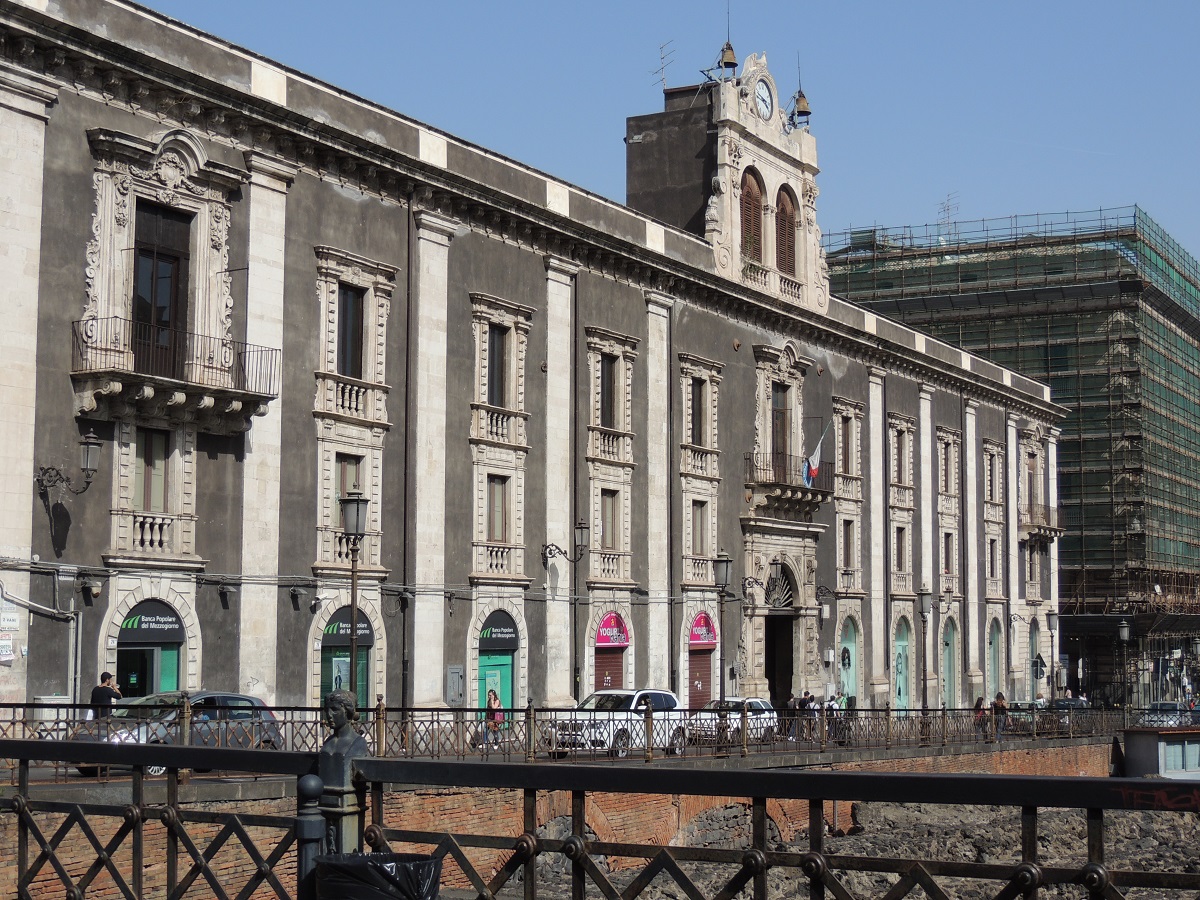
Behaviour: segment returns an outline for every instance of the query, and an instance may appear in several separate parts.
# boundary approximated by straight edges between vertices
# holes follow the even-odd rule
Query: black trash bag
[[[383,853],[361,854],[324,854],[316,858],[316,900],[437,900],[440,885],[441,859],[422,854]]]

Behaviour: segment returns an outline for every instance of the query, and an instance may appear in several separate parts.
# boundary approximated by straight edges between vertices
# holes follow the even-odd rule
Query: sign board
[[[181,619],[174,609],[163,601],[151,599],[137,604],[123,619],[118,637],[119,643],[156,644],[182,644],[185,640],[185,630]]]
[[[506,612],[502,610],[494,610],[486,618],[481,628],[479,638],[479,651],[499,652],[516,651],[519,647],[519,638],[516,625],[512,617]]]
[[[343,606],[335,611],[325,625],[322,636],[322,647],[348,647],[350,643],[350,626],[351,610],[350,606]],[[374,636],[373,629],[365,612],[360,609],[357,616],[357,643],[360,648],[372,646]],[[348,684],[348,660],[345,674]]]
[[[1032,662],[1033,673],[1035,680],[1040,680],[1045,677],[1046,663],[1039,653]]]
[[[617,612],[608,612],[603,618],[597,631],[596,646],[621,647],[627,647],[629,643],[628,631],[622,618]]]
[[[20,611],[15,605],[8,601],[0,601],[0,631],[17,631],[20,627]]]
[[[701,612],[694,618],[689,635],[689,645],[693,648],[701,649],[715,647],[717,638],[715,628],[711,618],[707,613]]]

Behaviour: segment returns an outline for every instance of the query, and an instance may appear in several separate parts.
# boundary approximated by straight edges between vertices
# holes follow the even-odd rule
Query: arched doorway
[[[178,613],[163,600],[149,599],[135,605],[122,621],[117,640],[116,679],[125,698],[140,697],[159,692],[180,690],[180,665],[183,646],[186,640],[186,631]]]
[[[694,617],[689,633],[688,660],[688,707],[697,708],[702,706],[712,699],[712,676],[714,651],[717,645],[718,636],[711,617],[705,612],[700,612]]]
[[[859,680],[857,658],[858,630],[854,620],[849,617],[844,621],[839,653],[840,688],[847,699],[847,706],[857,706],[857,697]]]
[[[331,690],[349,690],[351,617],[351,607],[347,605],[336,609],[323,628],[321,644],[321,669],[320,696],[324,698]],[[357,656],[355,674],[356,702],[360,708],[367,708],[373,698],[370,661],[374,640],[374,632],[370,622],[363,610],[359,608],[357,618]]]
[[[961,704],[959,693],[958,669],[959,649],[959,641],[957,624],[951,619],[946,622],[943,635],[942,674],[943,706],[948,709],[957,709]]]
[[[514,660],[519,647],[519,636],[516,624],[509,612],[498,609],[490,613],[481,626],[478,643],[478,688],[479,706],[484,706],[489,688],[495,690],[503,708],[510,709],[517,705],[513,686]]]
[[[796,591],[795,581],[789,569],[784,565],[778,577],[769,578],[764,594],[768,608],[764,625],[764,675],[767,681],[770,702],[777,708],[783,708],[789,694],[794,691],[795,650],[797,621],[794,606]]]
[[[1040,682],[1043,675],[1039,668],[1039,662],[1044,669],[1044,663],[1040,655],[1040,628],[1036,618],[1030,621],[1028,639],[1028,664],[1027,668],[1029,683],[1029,688],[1027,694],[1027,699],[1035,699],[1040,689]]]
[[[894,698],[894,709],[899,710],[908,709],[911,705],[911,693],[910,686],[911,674],[910,657],[911,629],[907,619],[901,618],[897,624],[895,636]]]
[[[986,701],[991,701],[1001,689],[1002,634],[1000,625],[998,620],[993,619],[989,627],[988,638],[988,657],[987,688]]]
[[[629,645],[628,629],[621,615],[614,611],[609,611],[603,617],[597,630],[594,652],[595,666],[593,690],[615,689],[624,687],[625,653]]]

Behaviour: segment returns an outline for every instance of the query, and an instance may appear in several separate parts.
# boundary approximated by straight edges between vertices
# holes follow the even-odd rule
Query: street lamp
[[[922,683],[922,717],[928,717],[928,706],[927,689],[928,685],[927,672],[928,663],[927,656],[928,651],[927,640],[928,622],[932,607],[932,592],[927,585],[922,587],[918,593],[919,607],[922,624],[921,647],[922,653],[921,666],[920,670]]]
[[[572,693],[577,702],[580,698],[580,675],[578,639],[577,584],[575,576],[575,564],[582,559],[589,546],[590,529],[585,519],[579,519],[576,524],[573,531],[575,555],[573,556],[556,544],[548,543],[542,546],[541,557],[544,568],[548,568],[549,560],[560,556],[572,564],[572,581],[570,598],[571,608],[571,625],[572,683]]]
[[[81,494],[89,488],[99,465],[99,458],[103,442],[90,430],[79,442],[80,454],[80,468],[85,479],[81,488],[74,487],[69,476],[65,475],[59,467],[51,466],[39,467],[35,480],[39,494],[46,494],[50,488],[64,484],[72,493]]]
[[[1055,634],[1058,624],[1058,612],[1049,609],[1046,614],[1047,623],[1051,638],[1050,645],[1050,698],[1052,702],[1055,698],[1056,687],[1055,670],[1055,663],[1057,654],[1055,643]]]
[[[1122,619],[1118,626],[1118,638],[1122,645],[1122,696],[1123,708],[1127,706],[1130,702],[1128,686],[1128,675],[1127,652],[1128,643],[1131,637],[1131,629],[1127,620]]]
[[[348,689],[358,703],[357,685],[358,615],[358,587],[357,583],[359,547],[366,530],[367,507],[370,501],[364,497],[356,484],[345,496],[338,498],[341,508],[343,532],[350,549],[351,563],[350,668],[349,666]]]
[[[726,594],[732,575],[732,559],[722,548],[715,558],[713,566],[714,582],[718,592],[719,600],[718,618],[720,623],[719,640],[719,664],[720,668],[719,695],[723,708],[726,695],[725,688],[725,635],[723,611]]]

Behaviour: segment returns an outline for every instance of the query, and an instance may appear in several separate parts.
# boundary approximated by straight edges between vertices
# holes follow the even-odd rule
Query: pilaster
[[[646,424],[647,490],[646,506],[648,542],[646,550],[647,586],[651,600],[648,607],[647,676],[649,685],[666,685],[670,683],[670,648],[672,644],[670,602],[654,602],[653,598],[671,597],[672,591],[667,575],[670,570],[671,534],[669,510],[672,496],[669,473],[671,460],[669,390],[674,381],[670,369],[670,319],[673,300],[668,296],[648,290],[646,297],[648,323],[646,351],[647,381],[648,385],[661,385],[664,389],[648,391]]]
[[[412,703],[418,707],[443,706],[444,696],[446,481],[448,317],[448,255],[457,222],[434,211],[422,210],[415,213],[416,233],[414,333],[410,337],[410,383],[414,402],[409,431],[409,457],[412,471],[409,509],[414,517],[409,557],[412,561],[411,583],[416,584],[413,608],[413,646],[420,651],[413,654]]]
[[[932,403],[934,387],[928,384],[921,384],[919,392],[919,417],[917,435],[919,456],[917,462],[920,474],[920,489],[918,502],[921,525],[921,544],[919,562],[919,576],[914,580],[913,591],[932,590],[935,596],[940,593],[934,565],[934,551],[937,546],[937,520],[935,512],[935,492],[938,484],[937,467],[936,431],[933,424]],[[929,692],[936,695],[936,676],[931,665],[929,632],[934,629],[922,627],[921,632],[923,672],[919,673],[933,689]]]
[[[977,432],[977,400],[968,400],[965,405],[963,446],[965,459],[964,483],[961,492],[964,502],[963,516],[964,545],[967,549],[963,612],[963,639],[967,650],[966,671],[966,699],[981,696],[983,692],[983,674],[981,666],[980,651],[984,640],[982,633],[980,559],[981,548],[979,528],[981,486],[978,479],[978,461],[980,449]]]
[[[45,159],[45,129],[49,108],[57,99],[57,89],[52,83],[0,60],[0,187],[0,247],[5,248],[0,304],[4,311],[4,328],[0,330],[0,409],[4,409],[4,439],[0,444],[0,556],[29,561],[31,554],[34,493],[37,359],[43,196],[43,166]],[[17,613],[19,627],[9,632],[14,656],[0,670],[0,702],[25,702],[27,665],[20,649],[28,644],[28,613],[10,608],[3,611]],[[11,595],[27,599],[30,586],[28,573],[17,569],[4,574],[5,589]],[[47,415],[70,418],[71,408],[65,405],[47,411]],[[63,659],[63,670],[69,671],[71,662]],[[80,497],[80,503],[96,498]]]
[[[246,436],[242,506],[242,582],[238,604],[238,689],[256,694],[272,705],[277,699],[278,590],[275,585],[279,572],[279,527],[282,427],[282,397],[287,385],[281,381],[280,399],[270,405]],[[248,190],[249,220],[247,314],[247,342],[282,350],[283,337],[286,229],[286,196],[297,168],[259,153],[247,152],[244,157],[251,174]]]
[[[873,706],[881,709],[887,701],[889,693],[887,658],[890,651],[890,636],[888,632],[886,610],[888,601],[886,551],[888,545],[887,496],[889,476],[885,457],[886,419],[884,388],[885,371],[873,367],[869,371],[868,398],[866,413],[868,470],[863,484],[873,486],[866,497],[870,527],[869,603],[871,612],[864,623],[866,645],[870,647],[870,689]]]

